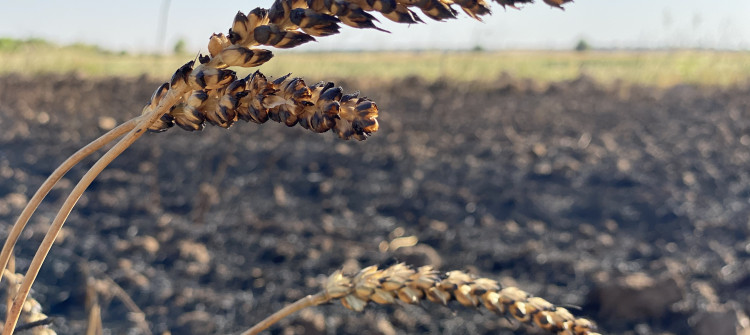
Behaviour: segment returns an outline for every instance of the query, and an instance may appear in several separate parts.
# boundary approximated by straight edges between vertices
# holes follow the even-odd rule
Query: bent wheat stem
[[[38,189],[29,201],[12,228],[0,253],[0,269],[5,269],[11,257],[12,251],[19,237],[32,215],[49,192],[68,171],[79,162],[115,139],[133,129],[141,117],[137,117],[122,124],[111,130],[79,150],[68,158],[57,168],[53,172]],[[3,272],[0,270],[0,282],[3,277]]]
[[[282,319],[305,308],[315,306],[329,302],[332,299],[324,292],[320,292],[314,295],[309,295],[287,306],[273,314],[251,328],[241,334],[242,335],[256,335]]]
[[[152,124],[169,110],[185,93],[184,89],[177,92],[173,90],[169,90],[166,95],[159,103],[157,107],[145,114],[135,127],[100,159],[92,167],[81,179],[72,191],[59,211],[36,253],[32,261],[16,296],[5,324],[2,335],[11,335],[17,323],[23,304],[42,265],[65,221],[82,194],[102,170],[144,133]]]

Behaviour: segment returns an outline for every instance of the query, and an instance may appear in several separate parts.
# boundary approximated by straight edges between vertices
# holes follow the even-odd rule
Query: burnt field
[[[175,128],[161,134],[146,134],[104,171],[77,204],[31,293],[56,320],[54,328],[61,334],[79,334],[84,329],[87,279],[92,278],[121,287],[144,312],[153,333],[206,334],[240,332],[286,304],[318,291],[325,276],[340,268],[353,271],[365,266],[403,261],[415,266],[430,264],[442,270],[466,270],[530,292],[596,320],[605,334],[735,334],[737,329],[750,327],[750,108],[750,88],[646,87],[604,87],[586,78],[542,88],[530,82],[501,77],[491,85],[410,79],[384,84],[343,82],[345,93],[358,89],[379,104],[381,130],[365,142],[341,141],[332,134],[315,134],[271,122],[263,125],[239,122],[228,130],[212,127],[194,134]],[[90,79],[73,76],[22,77],[7,75],[0,78],[0,226],[3,238],[30,196],[60,162],[113,125],[136,115],[159,83],[149,79]],[[271,328],[271,334],[535,334],[539,331],[488,313],[456,305],[370,306],[361,314],[336,305],[308,309]],[[32,219],[16,250],[18,268],[25,270],[48,225],[70,189],[93,163],[91,158],[69,173]],[[141,333],[121,299],[114,295],[102,300],[104,326],[114,334]],[[387,243],[400,236],[417,236],[418,245],[391,249]]]

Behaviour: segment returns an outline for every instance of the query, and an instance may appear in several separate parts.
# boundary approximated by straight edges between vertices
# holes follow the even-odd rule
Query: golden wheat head
[[[532,295],[516,287],[501,287],[497,281],[485,278],[478,278],[461,271],[451,271],[441,275],[430,266],[426,266],[415,269],[401,263],[383,269],[373,266],[367,267],[352,275],[348,275],[339,270],[329,276],[324,288],[324,294],[328,300],[339,299],[346,308],[361,312],[370,301],[379,304],[392,304],[400,301],[409,304],[416,304],[425,300],[446,306],[450,301],[455,301],[464,306],[474,308],[482,306],[488,310],[499,315],[511,316],[519,322],[535,325],[548,332],[561,335],[598,335],[595,324],[587,319],[574,317],[567,309],[555,305],[541,298]]]

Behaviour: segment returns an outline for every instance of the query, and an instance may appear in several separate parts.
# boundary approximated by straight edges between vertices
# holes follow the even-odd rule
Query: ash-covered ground
[[[733,334],[750,323],[750,89],[680,86],[667,89],[622,86],[604,87],[584,78],[543,88],[531,82],[502,77],[490,85],[412,79],[375,85],[365,82],[342,82],[345,92],[359,90],[379,104],[381,130],[365,142],[341,141],[332,133],[316,134],[270,122],[262,125],[239,122],[228,130],[214,127],[192,134],[176,128],[160,134],[148,133],[107,168],[78,203],[34,287],[34,295],[54,319],[59,334],[80,334],[84,328],[87,279],[98,279],[104,291],[116,292],[114,281],[144,312],[153,333],[192,334],[238,333],[288,303],[318,291],[324,278],[337,269],[355,270],[370,265],[404,261],[415,266],[431,264],[442,270],[465,270],[521,288],[597,321],[604,334]],[[137,115],[159,82],[147,79],[88,79],[77,75],[32,77],[0,76],[0,226],[4,237],[29,197],[60,162],[113,125]],[[308,309],[271,328],[270,334],[535,334],[539,331],[480,310],[467,309],[459,305],[369,306],[364,313],[351,312],[337,304]],[[69,173],[35,215],[17,247],[17,267],[24,270],[66,194],[94,161],[89,159]],[[104,294],[101,299],[104,325],[114,334],[141,334],[120,297]],[[417,236],[418,245],[394,250],[387,243],[400,236]]]

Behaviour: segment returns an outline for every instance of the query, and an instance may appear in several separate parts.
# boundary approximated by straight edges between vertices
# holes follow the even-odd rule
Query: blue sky
[[[693,47],[750,50],[750,0],[575,0],[565,12],[551,8],[539,1],[520,10],[504,9],[493,3],[493,15],[480,23],[461,13],[458,20],[407,26],[394,23],[382,17],[381,26],[392,34],[344,27],[340,35],[320,38],[298,50],[467,49],[478,46],[488,49],[571,49],[581,37],[596,47],[626,48]],[[269,7],[272,0],[229,0],[219,1],[175,0],[170,3],[164,38],[159,35],[160,9],[164,0],[98,1],[52,1],[32,0],[18,1],[0,0],[0,36],[17,38],[40,37],[62,44],[80,42],[100,45],[111,50],[142,51],[170,50],[176,41],[183,38],[188,44],[188,50],[204,49],[208,37],[214,32],[226,32],[237,10],[246,12],[255,7]]]

